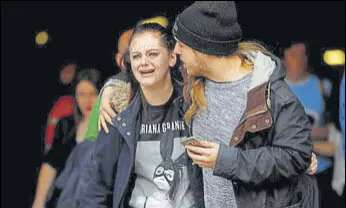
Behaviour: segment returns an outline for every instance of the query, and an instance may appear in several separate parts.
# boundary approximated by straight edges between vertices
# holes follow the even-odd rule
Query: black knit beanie
[[[186,9],[180,14],[177,17],[173,29],[173,34],[177,40],[202,53],[210,55],[229,55],[237,49],[238,43],[242,37],[242,31],[237,21],[237,13],[234,1],[197,1]]]

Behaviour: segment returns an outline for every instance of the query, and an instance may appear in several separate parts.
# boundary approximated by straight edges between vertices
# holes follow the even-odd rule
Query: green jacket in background
[[[100,106],[100,99],[98,98],[93,107],[89,121],[87,131],[85,136],[85,140],[92,141],[96,141],[97,136],[99,132],[98,129],[99,110]]]

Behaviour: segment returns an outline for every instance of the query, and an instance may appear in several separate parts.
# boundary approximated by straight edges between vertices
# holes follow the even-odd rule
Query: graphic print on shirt
[[[139,146],[137,149],[136,158],[142,158],[135,162],[135,166],[137,177],[130,202],[130,206],[136,208],[177,207],[185,208],[190,207],[195,203],[191,193],[189,191],[189,186],[187,166],[188,157],[184,151],[184,147],[180,144],[180,138],[175,138],[173,139],[167,139],[166,142],[161,141],[146,141],[140,142]],[[158,153],[153,157],[153,152]],[[151,164],[147,165],[148,160]]]
[[[136,179],[129,206],[136,208],[188,208],[193,206],[195,202],[189,187],[189,181],[187,169],[188,157],[185,151],[184,146],[180,144],[180,137],[187,136],[188,133],[186,123],[179,116],[177,108],[172,104],[167,104],[163,106],[155,107],[149,106],[146,119],[142,119],[140,133],[140,137],[137,143],[135,166]]]

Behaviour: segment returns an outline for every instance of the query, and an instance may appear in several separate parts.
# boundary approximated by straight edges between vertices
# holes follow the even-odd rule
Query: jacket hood
[[[251,84],[249,90],[253,89],[258,86],[268,81],[272,83],[276,81],[284,78],[286,74],[285,69],[280,59],[271,53],[266,55],[261,52],[257,52],[253,51],[246,54],[247,57],[254,63],[254,67]]]
[[[113,88],[111,100],[111,105],[118,113],[123,111],[128,106],[131,93],[131,88],[130,83],[119,79],[114,79],[113,84],[111,87]]]

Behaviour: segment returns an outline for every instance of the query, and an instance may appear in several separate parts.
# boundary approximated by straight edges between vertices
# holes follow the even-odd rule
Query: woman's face
[[[130,52],[131,67],[134,75],[142,87],[148,87],[161,86],[163,82],[167,81],[170,75],[169,68],[174,66],[176,62],[176,57],[174,53],[169,53],[168,49],[164,45],[161,41],[159,32],[145,32],[134,35],[129,48]]]
[[[93,106],[95,102],[97,99],[98,94],[97,90],[95,86],[92,82],[85,80],[81,80],[76,87],[76,99],[78,106],[82,113],[84,117],[89,117],[90,114]]]

